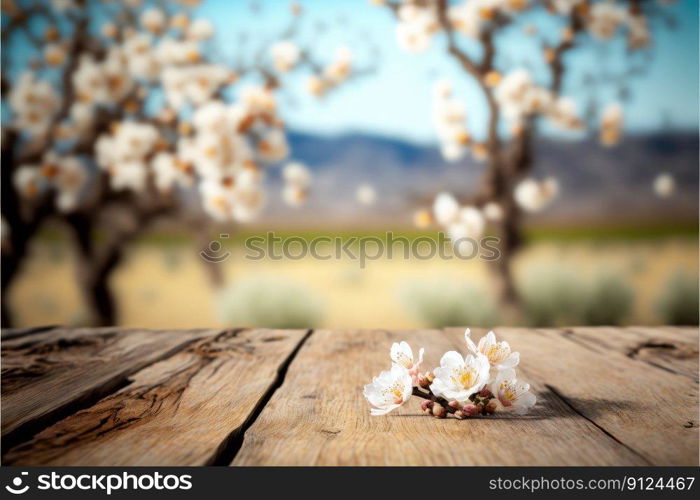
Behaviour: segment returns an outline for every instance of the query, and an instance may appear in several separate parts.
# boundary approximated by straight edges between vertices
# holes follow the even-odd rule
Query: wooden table
[[[497,328],[496,333],[521,353],[520,374],[531,383],[539,399],[536,408],[525,417],[506,415],[460,421],[452,418],[440,420],[422,415],[415,400],[386,417],[371,417],[361,387],[389,365],[390,343],[403,339],[426,348],[426,368],[434,367],[445,350],[464,350],[463,329],[400,331],[360,331],[228,330],[166,331],[52,328],[2,331],[2,426],[3,464],[22,465],[583,465],[698,465],[698,328],[659,327],[543,329]]]

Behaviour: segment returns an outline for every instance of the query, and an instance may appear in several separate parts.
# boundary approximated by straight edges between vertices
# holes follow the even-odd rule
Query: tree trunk
[[[96,245],[94,233],[95,220],[91,214],[75,214],[66,218],[76,240],[77,254],[77,281],[80,288],[93,325],[98,326],[114,326],[117,322],[117,313],[116,302],[110,287],[110,279],[113,272],[122,261],[124,247],[133,235],[117,232],[109,234],[102,245]]]

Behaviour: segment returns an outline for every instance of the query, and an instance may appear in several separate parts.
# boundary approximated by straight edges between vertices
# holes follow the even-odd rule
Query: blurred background
[[[490,163],[473,154],[447,158],[434,122],[434,82],[448,78],[456,95],[466,104],[466,120],[473,145],[488,141],[489,105],[481,88],[447,52],[444,37],[438,32],[425,51],[403,51],[396,26],[411,16],[381,1],[321,0],[262,2],[212,0],[178,4],[190,20],[208,19],[216,33],[201,46],[202,55],[234,68],[238,77],[231,94],[222,94],[230,103],[243,98],[237,89],[253,84],[276,90],[275,116],[285,125],[287,155],[264,168],[266,201],[254,218],[216,217],[190,219],[201,211],[185,200],[161,217],[128,219],[131,230],[118,249],[118,263],[103,274],[114,307],[106,322],[130,327],[175,328],[222,326],[411,328],[429,326],[698,324],[698,2],[648,2],[650,40],[641,54],[631,53],[623,32],[620,40],[583,40],[585,33],[575,35],[582,47],[567,53],[561,93],[575,99],[584,128],[562,131],[543,123],[532,138],[530,179],[556,179],[557,190],[545,209],[521,214],[522,243],[512,255],[512,275],[518,307],[503,306],[490,264],[481,260],[381,258],[363,268],[350,259],[246,260],[245,239],[272,231],[282,236],[373,236],[438,237],[432,199],[444,191],[464,201],[477,192]],[[110,241],[109,232],[122,219],[105,211],[98,225],[80,227],[74,214],[95,213],[100,203],[66,210],[14,209],[27,201],[11,192],[27,185],[3,174],[3,304],[12,326],[97,324],[94,295],[101,293],[84,269],[85,262],[100,256],[80,251],[81,240]],[[71,38],[71,7],[52,6],[52,14],[34,21],[25,13],[35,5],[3,1],[3,173],[29,163],[46,172],[45,152],[59,139],[46,140],[30,162],[18,161],[21,151],[6,152],[9,142],[28,149],[33,146],[25,131],[9,136],[19,113],[11,97],[24,70],[42,57],[46,66],[47,27],[57,27],[65,41]],[[536,81],[548,81],[541,47],[555,46],[568,15],[555,11],[561,2],[533,2],[521,11],[498,39],[494,66],[502,76],[514,68],[527,68]],[[112,18],[100,9],[134,9],[134,31],[150,29],[137,17],[150,9],[162,9],[172,23],[176,2],[105,2],[89,14],[96,33]],[[272,45],[293,35],[309,68],[299,71],[279,71],[273,84],[266,64]],[[600,109],[613,102],[625,109],[620,139],[602,145],[599,135]],[[312,180],[302,188],[305,204],[287,203],[285,163],[300,162]],[[317,91],[315,74],[330,81],[328,66],[338,59],[338,46],[352,49],[352,72]],[[156,90],[142,100],[143,122],[163,111]],[[60,64],[35,70],[60,88]],[[79,156],[90,176],[109,170],[84,155]],[[203,262],[201,251],[226,258],[215,264]],[[466,40],[462,48],[477,59],[483,55]],[[499,124],[503,137],[517,137],[506,122]],[[180,124],[191,121],[194,107],[179,115]],[[97,181],[92,180],[80,195],[89,199]],[[304,26],[287,31],[297,17]],[[69,58],[73,45],[63,45],[64,56]],[[499,234],[488,223],[483,234]],[[142,190],[133,196],[155,199]],[[89,136],[93,142],[110,128]],[[17,228],[30,222],[31,232]],[[23,242],[12,238],[26,231]]]

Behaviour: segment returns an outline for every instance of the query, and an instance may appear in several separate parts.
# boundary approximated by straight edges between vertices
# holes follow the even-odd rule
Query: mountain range
[[[318,136],[291,131],[289,137],[293,160],[306,164],[313,172],[312,191],[307,205],[296,210],[282,204],[277,196],[272,196],[264,218],[264,222],[321,226],[409,226],[416,208],[427,205],[435,194],[445,190],[458,195],[467,195],[477,189],[484,167],[469,158],[455,163],[445,162],[436,146],[416,144],[392,138],[356,133],[333,136]],[[624,137],[618,145],[608,148],[602,146],[593,138],[570,140],[543,138],[535,146],[534,177],[555,176],[559,181],[560,193],[556,201],[544,212],[532,217],[533,221],[562,223],[615,221],[639,223],[668,220],[698,220],[698,132],[670,131],[661,133],[638,134]],[[661,172],[669,172],[677,182],[674,196],[664,199],[655,195],[652,186],[654,178]],[[371,206],[360,205],[354,196],[359,185],[370,184],[377,194],[376,203]],[[278,174],[272,176],[273,190],[280,188],[281,182]]]

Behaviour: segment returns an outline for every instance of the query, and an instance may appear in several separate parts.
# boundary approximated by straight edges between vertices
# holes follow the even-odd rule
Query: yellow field
[[[339,260],[265,261],[255,262],[242,258],[242,249],[237,249],[232,257],[222,263],[228,283],[262,277],[268,281],[292,281],[308,289],[322,306],[324,327],[409,328],[423,326],[405,308],[399,297],[405,287],[431,278],[466,282],[488,287],[488,265],[479,261],[406,260],[400,259],[372,261],[362,271],[356,262]],[[121,325],[130,327],[177,328],[224,326],[218,312],[217,292],[208,283],[197,249],[188,245],[163,245],[143,243],[131,249],[124,264],[113,276],[121,314]],[[521,277],[534,270],[553,265],[568,267],[584,278],[594,273],[613,271],[625,277],[635,290],[636,299],[631,322],[652,324],[659,321],[654,316],[653,303],[669,274],[679,270],[698,276],[698,247],[695,238],[666,238],[658,240],[627,242],[609,242],[599,246],[589,242],[556,243],[546,242],[532,244],[517,260],[517,272]],[[32,248],[32,255],[7,297],[16,314],[18,326],[53,324],[76,325],[86,322],[80,296],[73,279],[72,255],[62,243],[40,242]]]

